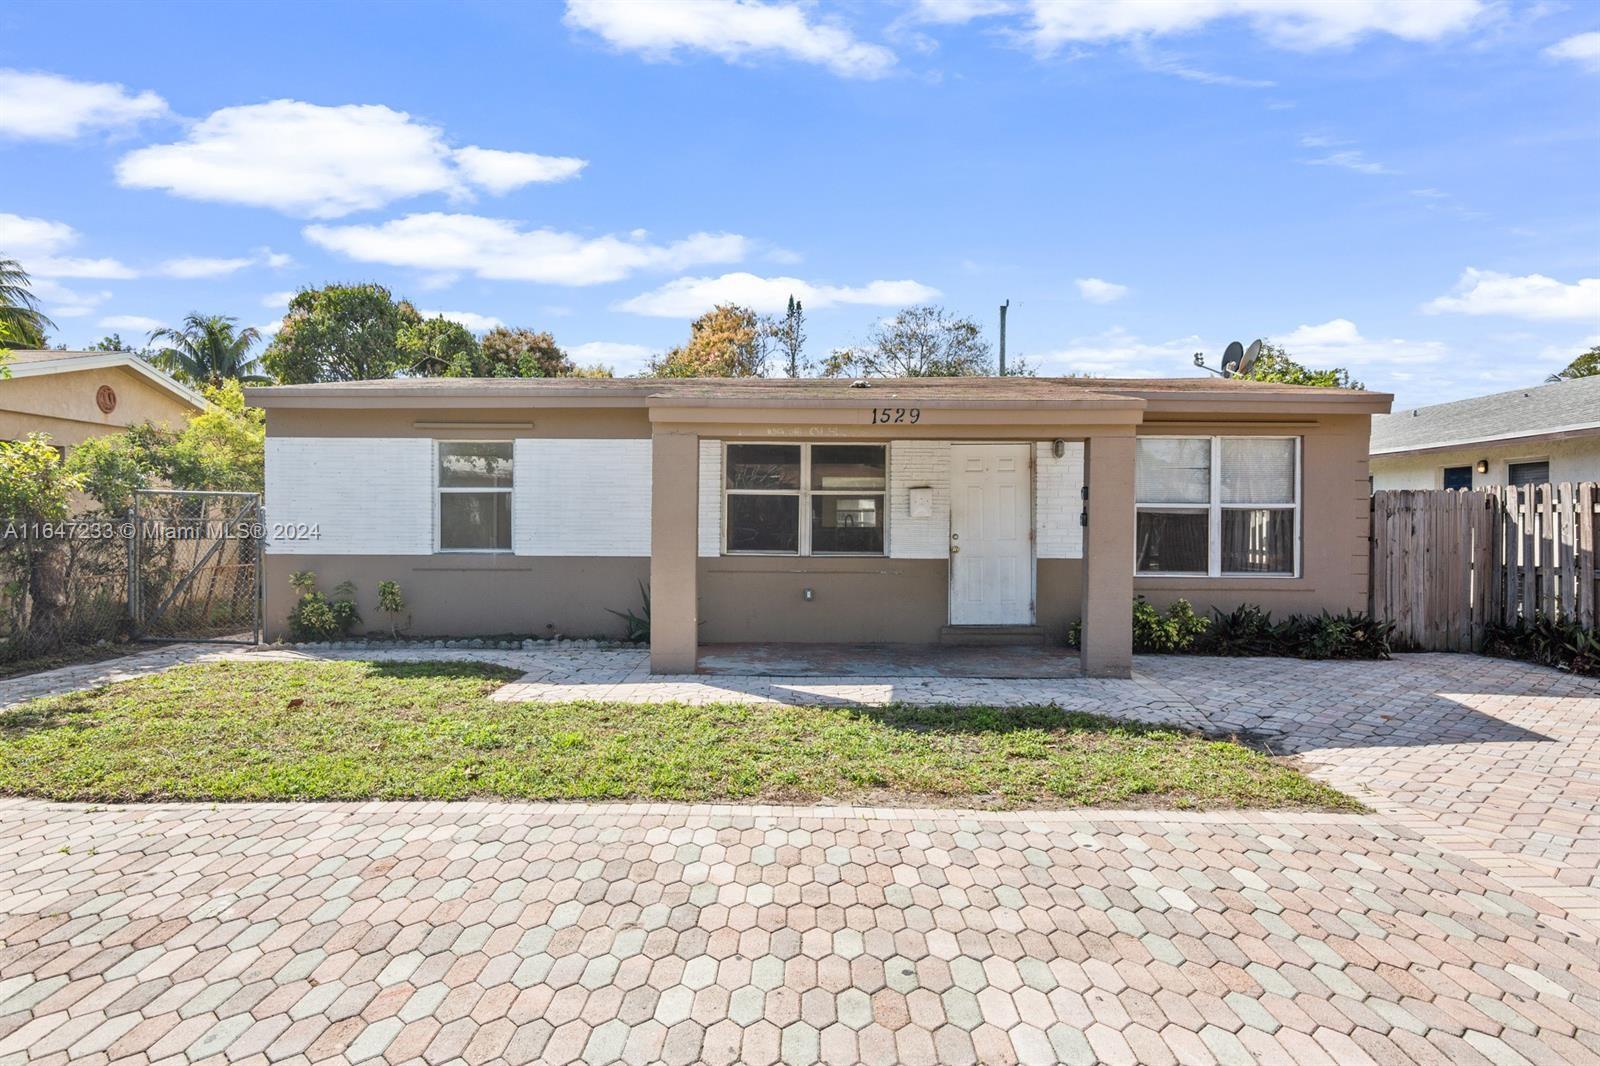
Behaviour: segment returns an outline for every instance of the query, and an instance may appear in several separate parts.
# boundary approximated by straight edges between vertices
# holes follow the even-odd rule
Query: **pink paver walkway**
[[[1600,958],[1589,935],[1538,897],[1513,893],[1486,871],[1378,818],[1330,815],[1087,812],[1014,815],[762,808],[574,807],[499,804],[173,805],[101,809],[0,801],[0,1063],[86,1063],[202,1060],[264,1062],[1031,1062],[1600,1063]]]

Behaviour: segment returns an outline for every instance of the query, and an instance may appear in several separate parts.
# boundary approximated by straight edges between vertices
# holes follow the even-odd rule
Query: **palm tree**
[[[153,353],[152,361],[162,368],[193,383],[216,386],[229,379],[248,384],[268,383],[272,380],[262,373],[258,360],[249,354],[249,349],[261,339],[259,331],[252,326],[236,331],[236,318],[220,315],[203,315],[193,311],[185,318],[181,329],[164,328],[153,331],[149,338],[151,345],[166,341],[165,346]]]
[[[0,325],[9,326],[10,332],[8,340],[0,343],[0,347],[41,347],[45,344],[45,328],[54,328],[55,323],[43,314],[31,290],[31,278],[16,260],[0,258]]]

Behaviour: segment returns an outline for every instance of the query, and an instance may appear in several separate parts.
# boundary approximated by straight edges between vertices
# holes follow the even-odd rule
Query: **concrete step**
[[[947,625],[942,628],[940,634],[940,644],[956,646],[1038,646],[1044,643],[1043,629],[1036,625]]]

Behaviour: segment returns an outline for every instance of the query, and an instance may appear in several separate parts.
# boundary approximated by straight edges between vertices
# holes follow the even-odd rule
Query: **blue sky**
[[[522,5],[77,4],[12,2],[0,9],[0,251],[30,268],[62,342],[80,346],[114,330],[131,340],[194,309],[269,327],[295,287],[376,279],[428,312],[552,330],[563,344],[626,373],[685,336],[693,315],[727,298],[776,311],[792,290],[808,305],[811,355],[863,339],[877,320],[907,302],[934,301],[993,327],[1001,299],[1010,299],[1010,349],[1050,373],[1190,376],[1192,352],[1267,335],[1311,363],[1344,365],[1406,406],[1539,382],[1600,336],[1600,5],[1447,0],[1420,3],[1241,0],[1138,4],[964,0],[896,4],[673,0]]]

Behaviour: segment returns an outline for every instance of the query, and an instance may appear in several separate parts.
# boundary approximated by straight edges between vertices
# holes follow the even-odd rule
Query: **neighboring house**
[[[1056,642],[1080,619],[1085,672],[1126,676],[1131,666],[1130,604],[1137,593],[1161,604],[1183,595],[1203,611],[1253,601],[1275,612],[1359,609],[1367,603],[1369,416],[1389,409],[1387,394],[1212,379],[1114,380],[1007,377],[873,380],[431,379],[249,388],[247,400],[266,409],[266,606],[269,636],[283,634],[294,571],[315,570],[324,589],[353,580],[364,617],[376,621],[375,588],[384,579],[401,583],[416,635],[620,633],[611,609],[639,609],[641,582],[651,588],[652,670],[671,674],[695,669],[698,642],[958,642],[1015,637]]]
[[[1372,419],[1371,464],[1374,489],[1470,489],[1498,485],[1600,481],[1600,377],[1587,377],[1381,415]]]
[[[48,434],[63,451],[94,437],[117,432],[139,423],[150,422],[180,428],[191,415],[206,408],[207,401],[197,391],[185,386],[130,352],[18,350],[9,352],[10,378],[0,379],[0,440],[17,440],[37,431]]]

